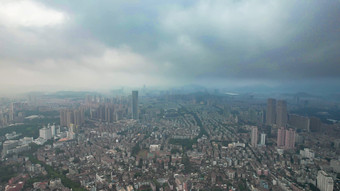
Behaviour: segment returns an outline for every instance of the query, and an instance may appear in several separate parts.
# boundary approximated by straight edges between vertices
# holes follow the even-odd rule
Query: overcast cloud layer
[[[288,1],[276,0],[204,1],[173,1],[165,2],[144,0],[120,1],[103,0],[99,1],[67,0],[50,1],[40,0],[0,0],[0,91],[63,90],[110,89],[116,87],[126,86],[139,87],[145,84],[149,86],[178,86],[190,84],[212,85],[216,87],[254,85],[278,85],[286,83],[304,84],[340,84],[340,1],[332,0],[323,1],[315,0],[292,0]]]

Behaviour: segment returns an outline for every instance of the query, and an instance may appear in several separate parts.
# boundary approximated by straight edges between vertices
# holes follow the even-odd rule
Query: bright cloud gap
[[[65,13],[61,12],[48,8],[42,4],[33,1],[27,0],[23,0],[13,1],[7,0],[0,2],[0,24],[9,27],[37,27],[52,26],[56,25],[61,24],[65,21],[66,17]]]

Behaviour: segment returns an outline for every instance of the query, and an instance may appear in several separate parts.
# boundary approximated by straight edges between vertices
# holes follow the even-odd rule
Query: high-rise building
[[[294,129],[285,129],[284,127],[280,127],[279,129],[278,127],[277,140],[277,147],[287,149],[291,149],[295,147],[295,142],[296,134]]]
[[[62,109],[61,111],[60,109],[60,125],[61,127],[65,127],[68,126],[67,123],[67,110],[66,109]]]
[[[90,113],[91,118],[94,119],[101,120],[99,121],[111,123],[115,121],[116,120],[115,115],[116,111],[115,109],[115,105],[112,103],[104,103],[97,105],[96,108],[91,108]]]
[[[317,180],[317,188],[321,189],[319,190],[322,191],[333,191],[334,183],[334,182],[331,176],[330,176],[325,172],[323,170],[319,170],[321,171],[318,171]]]
[[[83,124],[85,120],[85,115],[84,108],[80,108],[78,109],[64,109],[60,110],[60,126],[63,127],[69,127],[70,125],[71,124],[75,124],[73,125],[79,126]]]
[[[295,145],[295,130],[291,129],[287,130],[286,128],[285,133],[285,149],[293,149]]]
[[[68,110],[66,114],[67,127],[68,126],[69,128],[70,124],[72,124],[74,121],[74,112],[72,110]]]
[[[270,97],[267,101],[267,105],[266,118],[266,124],[268,125],[272,125],[276,123],[276,100],[271,98]]]
[[[288,122],[289,126],[293,127],[297,129],[302,129],[307,131],[308,133],[309,131],[310,123],[310,119],[308,117],[296,115],[297,114],[289,114],[288,117],[289,115]]]
[[[276,125],[279,127],[286,127],[288,119],[287,108],[287,104],[285,100],[279,100],[277,101],[276,110]]]
[[[72,123],[76,126],[79,126],[83,124],[84,122],[84,109],[82,108],[77,109],[73,110],[73,121],[70,122]]]
[[[310,131],[313,132],[317,132],[321,130],[321,120],[318,118],[313,116],[311,117],[310,118]]]
[[[50,128],[43,127],[43,128],[39,130],[39,137],[43,138],[47,140],[51,139],[52,137],[52,133]]]
[[[132,119],[138,120],[139,119],[138,106],[138,91],[132,91]]]
[[[261,133],[261,137],[260,142],[261,145],[265,145],[266,141],[266,134],[265,133]]]
[[[115,115],[114,106],[111,104],[106,104],[105,109],[105,121],[110,123],[115,121]]]
[[[70,139],[74,139],[76,134],[75,132],[75,128],[74,124],[71,123],[69,126],[69,129],[67,133],[67,138]]]
[[[251,144],[254,148],[255,147],[257,146],[258,136],[258,128],[255,126],[253,126],[251,132]]]
[[[284,147],[285,143],[285,128],[281,127],[279,129],[278,127],[277,140],[277,147]]]
[[[56,128],[54,123],[51,127],[50,124],[48,124],[48,128],[52,129],[51,130],[51,135],[53,138],[56,134]]]
[[[13,103],[11,103],[11,108],[9,116],[9,120],[12,121],[14,120],[15,110],[15,104]]]

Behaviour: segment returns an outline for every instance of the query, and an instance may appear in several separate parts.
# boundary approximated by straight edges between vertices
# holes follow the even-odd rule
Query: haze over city
[[[201,191],[340,191],[340,0],[177,0],[167,1],[135,0],[0,0],[0,190],[11,191]]]
[[[193,84],[208,87],[229,88],[256,87],[305,91],[336,92],[339,87],[340,67],[339,62],[340,32],[340,1],[268,1],[253,0],[231,1],[115,1],[79,1],[3,0],[0,3],[0,89],[2,93],[10,93],[35,91],[82,90],[108,90],[122,86],[137,87],[175,87]]]

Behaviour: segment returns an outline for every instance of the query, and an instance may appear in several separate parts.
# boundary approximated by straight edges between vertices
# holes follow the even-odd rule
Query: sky
[[[322,86],[335,91],[340,87],[340,0],[291,0],[287,1],[277,0],[222,0],[212,1],[202,0],[170,1],[148,0],[105,0],[95,1],[73,0],[0,0],[0,92],[50,91],[55,90],[88,90],[111,89],[124,86],[133,87],[172,87],[193,84],[211,87],[238,87],[261,86],[271,88],[284,86],[302,90],[307,88],[323,91]]]

